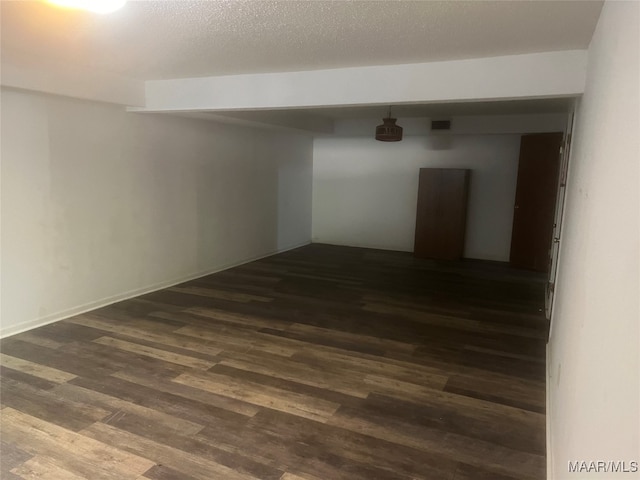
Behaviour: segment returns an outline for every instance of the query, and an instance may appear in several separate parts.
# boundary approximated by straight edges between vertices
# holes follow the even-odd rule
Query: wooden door
[[[510,256],[510,263],[515,267],[545,272],[549,272],[550,251],[558,183],[560,152],[563,136],[562,132],[524,135],[521,140],[519,164]]]
[[[469,170],[459,169],[442,169],[420,168],[414,251],[415,257],[439,259],[458,259],[463,257],[469,175]]]

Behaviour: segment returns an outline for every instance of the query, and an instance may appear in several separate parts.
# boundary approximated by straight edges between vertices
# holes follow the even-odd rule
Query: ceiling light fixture
[[[127,0],[45,0],[49,3],[56,6],[64,8],[84,10],[89,11],[94,13],[105,14],[113,12],[124,6]]]
[[[377,126],[376,128],[375,139],[379,141],[388,142],[394,142],[401,141],[403,136],[403,128],[397,125],[396,124],[397,118],[391,118],[391,107],[389,107],[387,118],[383,118],[383,124]]]

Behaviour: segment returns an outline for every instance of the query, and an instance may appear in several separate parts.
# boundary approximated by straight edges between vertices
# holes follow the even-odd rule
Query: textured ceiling
[[[85,66],[140,79],[178,78],[239,73],[292,71],[355,66],[411,63],[587,48],[603,2],[597,1],[271,1],[267,0],[241,1],[218,0],[206,1],[130,1],[123,9],[105,16],[58,9],[36,1],[1,1],[2,57],[6,61],[43,60]]]

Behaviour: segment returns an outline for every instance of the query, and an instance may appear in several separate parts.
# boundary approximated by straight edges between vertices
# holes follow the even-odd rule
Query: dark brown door
[[[435,169],[425,168],[420,169],[414,252],[415,256],[423,258],[446,259],[458,259],[463,256],[467,203],[467,196],[469,177],[469,170],[459,169]]]
[[[549,268],[550,252],[558,181],[560,150],[563,138],[563,133],[546,133],[538,134],[522,135],[521,143],[511,246],[510,263],[515,267],[547,272]]]

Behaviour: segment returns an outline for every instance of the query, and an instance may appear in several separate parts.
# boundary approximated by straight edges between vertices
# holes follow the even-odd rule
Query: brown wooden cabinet
[[[439,259],[458,259],[463,257],[465,233],[468,190],[470,170],[462,169],[420,168],[414,251],[415,257]]]

